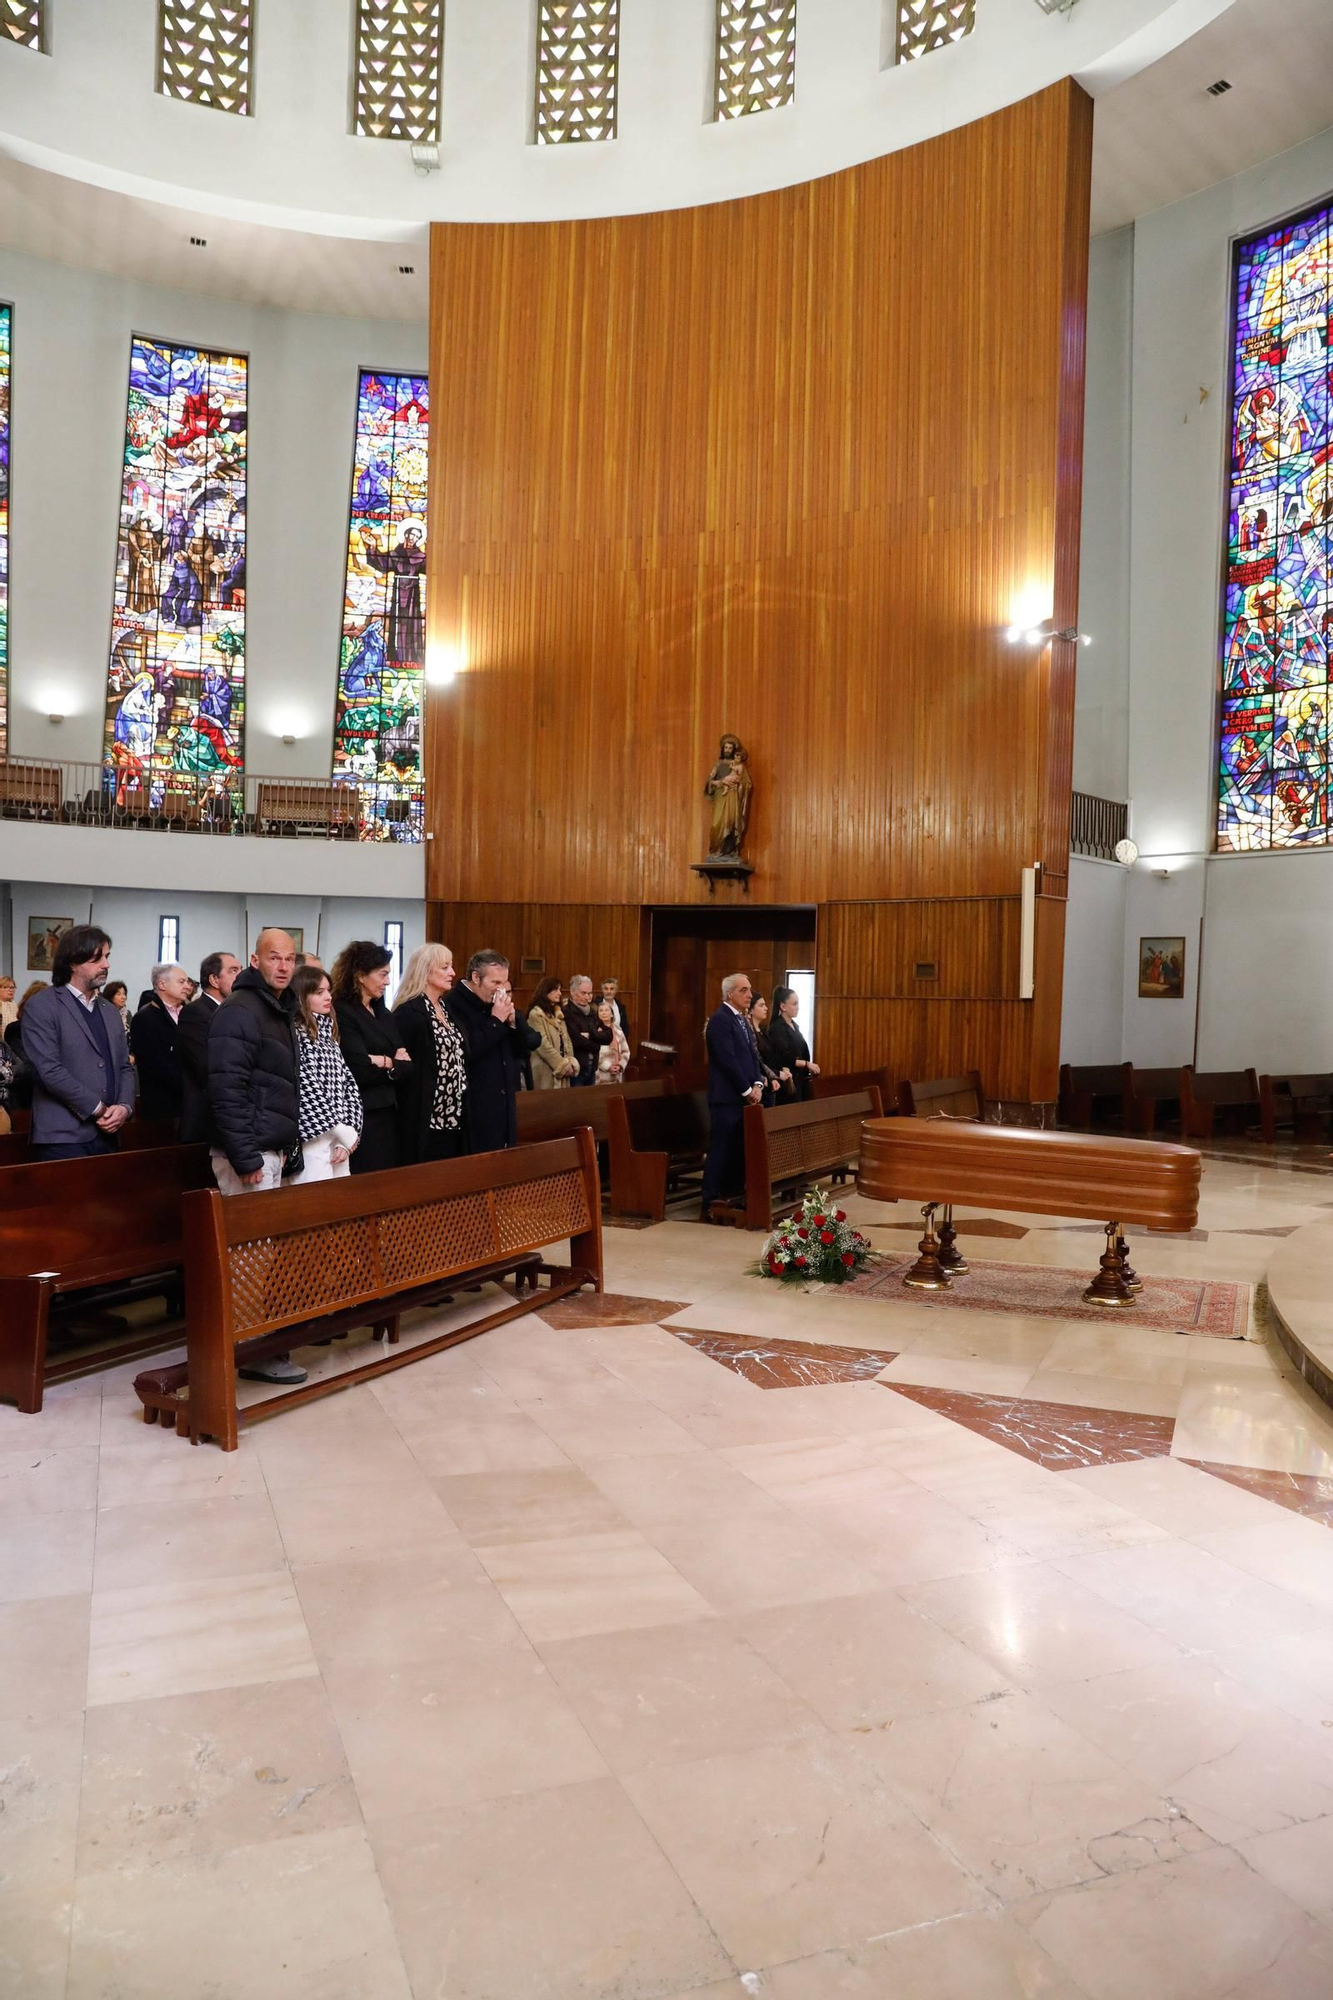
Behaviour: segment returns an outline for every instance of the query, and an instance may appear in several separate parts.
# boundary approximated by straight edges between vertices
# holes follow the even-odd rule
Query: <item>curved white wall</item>
[[[0,49],[0,145],[32,163],[131,193],[214,213],[351,235],[402,237],[432,220],[551,219],[685,206],[791,185],[911,144],[998,109],[1073,72],[1095,90],[1134,72],[1223,11],[1232,0],[1080,0],[1070,15],[1048,16],[1031,0],[979,0],[973,36],[902,69],[883,66],[891,50],[892,0],[800,0],[796,101],[782,110],[720,125],[711,118],[714,0],[626,0],[622,8],[619,135],[614,142],[553,148],[530,145],[535,0],[446,0],[441,172],[419,180],[403,146],[348,136],[353,0],[263,0],[256,13],[254,117],[242,119],[154,94],[156,0],[59,0],[49,60],[8,45]]]

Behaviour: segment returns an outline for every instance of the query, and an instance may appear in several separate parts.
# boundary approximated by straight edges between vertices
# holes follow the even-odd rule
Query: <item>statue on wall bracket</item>
[[[738,737],[727,732],[721,739],[718,756],[708,775],[704,793],[710,804],[709,852],[706,861],[693,865],[693,871],[708,879],[711,896],[718,880],[739,881],[747,894],[753,866],[740,858],[749,818],[753,790],[748,753]]]

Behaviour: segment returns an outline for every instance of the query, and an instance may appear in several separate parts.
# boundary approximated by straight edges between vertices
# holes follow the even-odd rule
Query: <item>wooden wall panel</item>
[[[707,846],[703,779],[724,729],[739,732],[752,753],[754,901],[778,904],[1016,897],[1021,867],[1043,858],[1056,894],[1067,840],[1073,648],[1010,648],[1003,637],[1015,598],[1034,585],[1048,596],[1057,627],[1075,624],[1090,101],[1069,81],[944,137],[799,187],[697,209],[568,223],[434,226],[431,251],[432,429],[428,601],[431,644],[462,646],[467,671],[427,696],[428,894],[469,903],[647,906],[707,900],[690,867]]]
[[[526,1007],[539,976],[521,972],[523,957],[543,957],[549,975],[565,981],[583,971],[595,981],[615,976],[636,1032],[640,912],[636,906],[448,902],[427,905],[432,934],[451,947],[460,972],[471,952],[491,947],[510,959],[514,992]]]

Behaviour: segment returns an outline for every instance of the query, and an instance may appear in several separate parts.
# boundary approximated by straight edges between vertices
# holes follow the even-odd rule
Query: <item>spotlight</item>
[[[1013,644],[1019,642],[1023,636],[1022,628],[1017,625],[1011,625],[1008,629],[1006,636],[1009,643]]]
[[[449,685],[466,665],[466,658],[461,648],[453,645],[431,645],[427,650],[425,677],[428,684],[434,686]]]

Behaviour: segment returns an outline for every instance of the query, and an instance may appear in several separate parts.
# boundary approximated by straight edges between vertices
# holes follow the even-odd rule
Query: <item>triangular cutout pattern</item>
[[[537,144],[559,144],[615,138],[617,107],[619,0],[539,0],[537,15],[535,133]]]
[[[42,52],[46,50],[45,27],[45,0],[0,0],[0,39]]]
[[[226,0],[160,0],[158,89],[163,95],[242,116],[250,115],[251,58],[254,0],[247,4],[226,4]]]
[[[964,38],[973,32],[976,0],[898,0],[895,62],[899,64],[914,60]]]
[[[442,54],[443,0],[358,0],[353,131],[358,136],[423,143],[438,143],[440,136],[440,78]]]
[[[795,79],[796,0],[767,0],[765,5],[752,0],[717,0],[717,46],[715,111],[718,119],[729,119],[780,107],[793,101]]]

